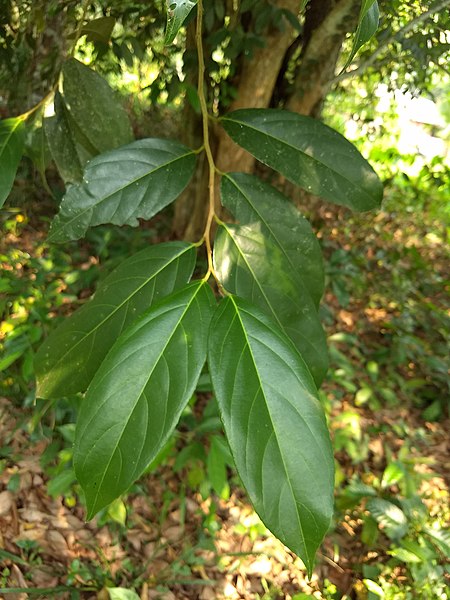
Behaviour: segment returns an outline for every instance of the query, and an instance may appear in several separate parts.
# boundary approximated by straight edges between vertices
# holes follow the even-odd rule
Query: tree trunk
[[[336,65],[345,35],[356,23],[361,0],[310,0],[305,17],[301,51],[292,92],[285,102],[285,108],[307,115],[318,117],[335,73]],[[294,39],[292,27],[290,25],[283,31],[273,29],[265,38],[266,45],[255,52],[251,59],[244,61],[240,74],[236,100],[232,103],[230,110],[241,108],[267,108],[270,104],[285,56]],[[199,240],[206,216],[208,168],[205,160],[200,159],[196,175],[193,182],[176,205],[174,227],[175,233],[180,237],[191,240]],[[255,159],[231,140],[220,126],[211,128],[211,138],[216,165],[221,171],[228,172],[236,171],[253,172]],[[276,5],[297,14],[300,0],[277,0]],[[191,116],[185,121],[189,132],[198,122],[198,117],[188,106]],[[219,185],[216,181],[216,199],[217,211],[220,215]],[[201,143],[199,135],[198,142],[190,147],[198,147]]]
[[[340,0],[336,2],[317,0],[312,0],[308,6],[305,21],[305,39],[299,59],[298,67],[292,92],[286,103],[286,108],[298,113],[311,116],[320,117],[324,101],[334,78],[337,61],[347,32],[353,29],[357,22],[360,0]]]
[[[236,100],[229,110],[245,107],[267,107],[272,96],[275,83],[286,51],[292,41],[292,27],[288,26],[285,31],[273,30],[266,37],[266,45],[255,52],[252,59],[244,61],[243,68],[240,74]],[[205,161],[199,161],[196,175],[193,183],[178,201],[175,209],[174,230],[177,235],[189,240],[198,240],[201,236],[206,215],[207,196],[208,166]],[[217,167],[223,171],[252,171],[254,163],[254,158],[234,143],[227,135],[222,127],[211,128],[211,141]],[[275,3],[278,7],[290,10],[296,14],[299,7],[299,0],[279,0]],[[217,184],[216,189],[216,201],[219,207],[219,193]]]

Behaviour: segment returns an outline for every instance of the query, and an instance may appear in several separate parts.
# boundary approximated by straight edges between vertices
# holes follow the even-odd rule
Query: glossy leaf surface
[[[53,221],[49,236],[49,241],[60,242],[83,237],[88,227],[108,223],[119,225],[138,225],[138,218],[149,219],[178,197],[189,181],[195,168],[195,156],[192,151],[178,142],[153,138],[140,140],[96,157],[89,162],[85,170],[82,183],[69,187],[61,203],[60,211]]]
[[[320,121],[288,111],[273,109],[245,109],[232,112],[221,119],[223,126],[233,140],[262,162],[286,176],[291,181],[309,192],[320,196],[329,201],[347,206],[358,211],[365,211],[379,206],[382,198],[382,184],[370,165],[352,144],[341,135]]]
[[[41,346],[36,356],[35,365],[37,380],[37,396],[43,398],[56,398],[86,391],[95,373],[111,347],[128,325],[144,312],[156,301],[180,288],[190,280],[195,264],[196,252],[194,246],[181,242],[172,242],[149,247],[123,261],[119,267],[103,280],[93,298],[63,322],[54,330]]]
[[[70,115],[95,149],[99,153],[127,144],[133,140],[133,134],[127,113],[114,92],[105,79],[88,67],[75,59],[70,59],[63,64],[63,72],[62,95]]]
[[[350,54],[345,65],[342,70],[345,70],[350,64],[356,54],[361,47],[370,40],[377,30],[379,22],[379,11],[378,2],[375,0],[363,0],[361,7],[358,24]]]
[[[230,173],[222,176],[221,187],[221,202],[243,226],[257,222],[261,223],[261,230],[281,251],[285,257],[290,269],[299,277],[310,294],[316,306],[318,306],[324,290],[324,272],[321,249],[309,223],[285,196],[273,187],[262,181],[258,177],[243,173]]]
[[[224,426],[239,475],[257,512],[265,524],[284,544],[301,557],[310,574],[313,567],[315,553],[328,529],[333,511],[333,455],[324,413],[318,400],[314,383],[306,366],[290,341],[267,316],[242,299],[231,296],[222,301],[213,318],[208,348],[208,363]]]
[[[167,22],[165,38],[165,44],[167,45],[172,43],[187,17],[196,4],[198,0],[167,0]]]
[[[19,163],[23,152],[25,141],[25,125],[23,120],[19,118],[10,118],[0,121],[0,207],[2,206],[9,195],[13,185]]]
[[[77,477],[85,493],[89,519],[129,488],[163,447],[175,427],[184,408],[193,393],[206,357],[207,334],[214,302],[213,295],[207,283],[197,282],[184,288],[150,310],[118,340],[109,353],[92,381],[82,405],[77,425],[74,454],[74,466]]]
[[[214,250],[214,266],[219,279],[226,290],[243,298],[256,305],[274,319],[295,344],[311,372],[317,385],[322,381],[328,366],[326,339],[316,310],[308,291],[292,271],[280,249],[265,237],[258,224],[244,226],[225,224],[218,229]]]

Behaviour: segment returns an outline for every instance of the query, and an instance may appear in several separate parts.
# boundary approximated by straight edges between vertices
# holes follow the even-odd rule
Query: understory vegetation
[[[60,166],[53,163],[40,125],[29,137],[12,191],[0,214],[0,597],[120,600],[187,600],[192,599],[316,600],[448,600],[450,587],[449,418],[450,403],[449,350],[450,328],[449,260],[450,224],[450,155],[431,158],[399,151],[400,127],[392,93],[386,91],[390,109],[381,111],[373,94],[380,82],[378,73],[333,89],[324,100],[322,120],[350,139],[376,171],[385,186],[381,210],[354,214],[347,208],[300,195],[293,198],[310,221],[324,257],[325,291],[318,311],[328,343],[329,367],[318,396],[326,415],[335,457],[335,508],[331,526],[319,550],[312,576],[308,578],[303,561],[268,531],[249,502],[222,427],[221,416],[209,372],[205,367],[176,429],[141,477],[123,494],[86,523],[86,498],[74,471],[75,428],[82,401],[81,393],[43,400],[36,393],[35,356],[50,332],[86,303],[108,274],[128,257],[150,245],[179,240],[179,208],[172,204],[138,227],[101,225],[87,229],[84,239],[55,244],[48,240],[49,228],[64,195]],[[198,95],[189,80],[173,76],[181,67],[179,35],[174,49],[166,52],[162,43],[145,53],[146,31],[133,23],[134,35],[128,35],[126,15],[134,15],[131,5],[112,41],[93,38],[81,38],[73,55],[86,64],[94,57],[103,76],[121,94],[136,137],[175,137],[186,119],[186,105],[199,116]],[[447,125],[439,134],[448,143],[448,76],[432,74],[426,90],[436,90]],[[236,90],[229,81],[228,64],[212,87],[217,109],[231,104]],[[290,185],[260,165],[255,168],[260,177],[284,190]],[[201,278],[209,268],[206,253],[197,260],[195,275]],[[19,86],[10,96],[11,106],[22,106]],[[158,2],[153,27],[165,27]],[[207,25],[209,36],[221,34],[214,30],[214,16]],[[352,42],[347,40],[343,54],[350,55]],[[42,61],[42,74],[50,63]],[[105,50],[110,44],[114,58]]]

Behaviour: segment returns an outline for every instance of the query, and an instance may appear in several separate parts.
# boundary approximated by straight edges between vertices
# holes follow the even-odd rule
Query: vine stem
[[[215,211],[215,178],[217,169],[214,160],[209,137],[209,121],[210,117],[207,107],[204,84],[205,68],[202,37],[203,15],[203,4],[202,0],[198,0],[197,7],[196,37],[196,41],[198,60],[198,93],[201,110],[203,128],[204,148],[207,158],[209,169],[209,181],[208,185],[209,197],[209,205],[206,224],[202,239],[205,243],[207,253],[208,265],[208,270],[204,280],[206,281],[209,277],[211,273],[218,284],[220,291],[224,291],[218,279],[213,266],[211,239],[211,230],[212,224],[215,218],[217,219]]]

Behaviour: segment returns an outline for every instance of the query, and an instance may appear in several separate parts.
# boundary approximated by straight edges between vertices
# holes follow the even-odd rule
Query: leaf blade
[[[277,328],[274,322],[253,306],[238,297],[229,296],[221,302],[212,320],[208,348],[208,363],[224,426],[238,472],[258,513],[265,524],[283,543],[300,556],[311,574],[315,553],[328,529],[333,511],[333,456],[324,414],[317,398],[316,388],[308,370],[289,339]],[[320,468],[313,471],[312,466],[318,464]]]
[[[358,24],[350,54],[341,72],[345,71],[352,61],[354,57],[360,48],[371,39],[376,32],[379,22],[379,11],[378,2],[375,0],[363,0],[361,7]]]
[[[117,341],[98,370],[88,390],[80,412],[76,432],[74,456],[74,469],[86,496],[89,518],[125,491],[157,455],[168,439],[194,390],[206,357],[206,338],[214,300],[209,286],[203,282],[196,282],[185,287],[151,309]]]
[[[350,142],[334,130],[317,120],[284,110],[272,109],[239,109],[223,117],[221,121],[226,131],[234,141],[262,162],[284,175],[291,181],[309,192],[320,196],[329,201],[347,206],[358,211],[370,210],[380,205],[383,189],[380,180],[370,165]]]
[[[228,173],[223,176],[221,182],[221,197],[222,203],[236,218],[240,224],[249,225],[256,220],[263,225],[262,230],[281,250],[292,270],[301,278],[309,292],[316,306],[318,306],[324,290],[324,270],[321,249],[309,223],[283,194],[257,177],[244,173]]]
[[[196,253],[192,245],[179,242],[170,242],[147,248],[127,259],[101,283],[93,298],[74,313],[49,335],[37,352],[35,360],[35,370],[37,378],[37,396],[44,398],[60,397],[86,391],[96,371],[114,342],[131,322],[146,310],[157,299],[172,293],[188,282],[194,269]]]
[[[1,166],[0,173],[0,207],[2,207],[8,196],[12,188],[16,174],[17,169],[22,155],[25,143],[25,124],[22,118],[11,118],[0,121],[0,162]]]
[[[95,154],[79,144],[75,137],[63,99],[60,93],[56,92],[54,100],[54,105],[55,113],[54,117],[47,118],[43,120],[45,133],[49,146],[51,154],[61,177],[65,183],[74,183],[82,180],[84,166]]]
[[[63,76],[62,85],[62,95],[69,114],[88,139],[91,145],[100,153],[125,145],[133,140],[133,134],[127,113],[106,80],[84,64],[72,58],[64,63],[62,71]]]
[[[83,182],[69,187],[61,203],[59,212],[52,223],[48,239],[53,242],[61,242],[82,237],[89,227],[107,223],[136,226],[139,218],[149,219],[174,200],[183,191],[193,174],[196,160],[195,155],[190,149],[175,141],[149,138],[136,141],[98,156],[89,162],[85,170]]]
[[[222,224],[218,229],[214,249],[214,267],[220,281],[226,290],[248,300],[272,317],[293,342],[308,366],[318,386],[322,381],[328,366],[326,339],[315,307],[308,291],[291,270],[280,250],[267,239],[256,224],[245,226]]]
[[[187,17],[199,0],[167,0],[167,23],[164,44],[167,45],[172,43]]]

